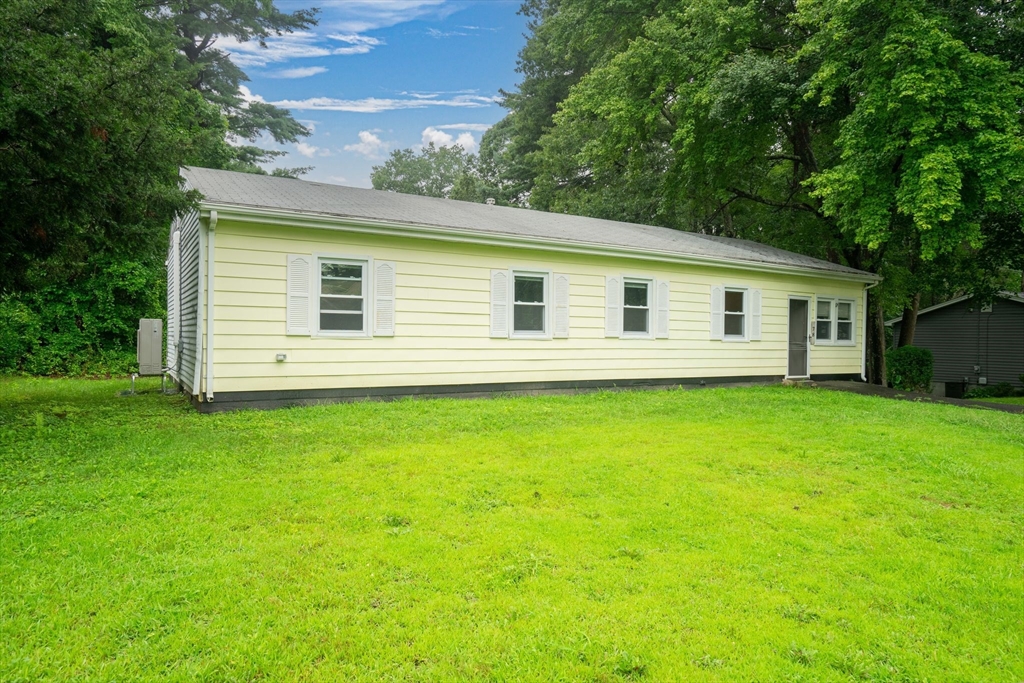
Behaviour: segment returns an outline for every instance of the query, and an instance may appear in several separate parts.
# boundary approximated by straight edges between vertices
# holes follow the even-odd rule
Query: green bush
[[[972,389],[965,395],[965,398],[1001,398],[1017,396],[1019,392],[1009,382],[1002,382],[989,386],[979,386]]]
[[[912,346],[903,346],[886,352],[886,365],[887,381],[891,387],[904,391],[929,391],[933,374],[933,357],[930,350]]]
[[[72,278],[52,281],[29,293],[9,296],[0,301],[0,372],[22,372],[37,375],[101,375],[130,373],[135,365],[135,332],[139,318],[164,316],[164,274],[161,265],[101,258],[87,264]]]
[[[30,355],[39,336],[39,318],[29,307],[22,302],[9,297],[0,300],[0,371],[6,371],[17,370],[23,359]]]

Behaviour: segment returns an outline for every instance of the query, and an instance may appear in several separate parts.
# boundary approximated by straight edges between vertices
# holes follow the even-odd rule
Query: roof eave
[[[212,210],[216,210],[221,218],[232,216],[267,224],[339,230],[443,241],[513,247],[603,256],[637,258],[647,260],[694,265],[721,266],[763,272],[769,272],[871,283],[882,281],[880,276],[862,271],[851,273],[821,270],[803,266],[790,266],[760,262],[689,255],[663,251],[613,246],[586,242],[570,242],[545,238],[483,233],[454,227],[387,221],[357,217],[211,201],[205,199],[200,202],[201,214],[206,215]]]
[[[918,317],[949,306],[956,304],[973,297],[973,295],[962,295],[953,299],[929,307],[918,311]],[[1020,303],[1024,303],[1024,297],[1012,292],[1004,291],[996,292],[996,296],[1008,300]],[[888,326],[902,321],[902,315],[884,322],[884,325]]]

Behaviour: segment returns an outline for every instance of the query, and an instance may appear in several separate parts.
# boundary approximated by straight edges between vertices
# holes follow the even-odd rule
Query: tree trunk
[[[900,347],[913,345],[919,308],[920,305],[921,293],[915,293],[910,304],[904,308],[900,327],[900,333],[897,346]]]
[[[881,304],[880,298],[875,290],[869,290],[869,315],[865,318],[868,326],[867,355],[867,371],[869,383],[885,386],[886,382],[885,353],[886,349],[885,338],[884,313]]]

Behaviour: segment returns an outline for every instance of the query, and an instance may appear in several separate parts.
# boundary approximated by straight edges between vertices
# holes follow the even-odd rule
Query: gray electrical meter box
[[[137,334],[137,360],[139,369],[138,374],[142,376],[153,375],[162,375],[163,351],[162,347],[163,335],[161,319],[140,319]]]

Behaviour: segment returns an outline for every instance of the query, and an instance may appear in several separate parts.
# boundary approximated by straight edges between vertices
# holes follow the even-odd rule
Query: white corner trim
[[[208,235],[207,242],[207,280],[206,337],[207,341],[205,353],[206,367],[206,400],[209,402],[214,400],[213,384],[214,378],[214,364],[213,360],[214,340],[214,305],[215,283],[214,275],[215,269],[215,232],[218,220],[218,212],[214,210],[209,214],[207,231]]]

